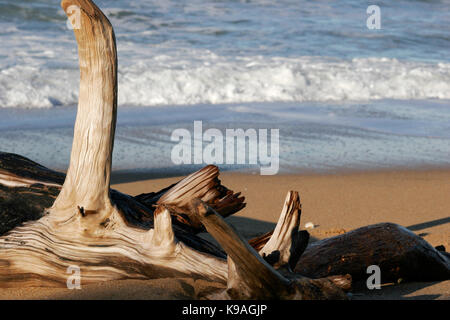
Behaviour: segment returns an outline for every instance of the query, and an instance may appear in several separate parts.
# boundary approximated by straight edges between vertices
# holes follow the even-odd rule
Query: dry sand
[[[246,197],[247,207],[234,216],[227,219],[245,238],[250,238],[272,229],[277,221],[286,192],[290,190],[296,190],[300,192],[302,204],[302,228],[306,222],[312,222],[315,226],[310,232],[314,240],[332,236],[366,225],[382,222],[394,222],[407,227],[428,241],[434,246],[443,245],[448,249],[450,245],[450,170],[420,170],[418,171],[396,171],[345,173],[329,175],[309,174],[293,175],[262,176],[249,174],[227,173],[221,174],[222,183],[234,191],[241,191]],[[85,286],[80,290],[31,288],[17,289],[0,289],[0,299],[71,299],[75,298],[88,299],[186,299],[206,290],[209,284],[203,281],[194,281],[190,279],[160,279],[146,281],[128,280]],[[450,299],[450,281],[436,282],[406,283],[398,285],[386,284],[379,290],[370,291],[357,284],[355,290],[354,299]],[[159,190],[181,179],[174,178],[154,179],[113,185],[113,188],[132,195]]]

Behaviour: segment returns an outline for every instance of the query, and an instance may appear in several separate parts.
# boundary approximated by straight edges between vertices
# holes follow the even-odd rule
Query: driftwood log
[[[385,224],[363,228],[338,237],[322,240],[308,246],[309,233],[299,230],[301,210],[299,194],[292,191],[288,193],[278,222],[274,231],[247,242],[223,219],[245,207],[243,197],[220,184],[218,168],[211,165],[158,192],[133,197],[109,188],[117,106],[117,59],[114,33],[111,24],[91,0],[62,0],[62,7],[67,12],[74,6],[80,10],[79,28],[74,29],[79,51],[80,77],[79,101],[70,164],[66,175],[51,170],[23,157],[7,153],[0,153],[0,287],[39,286],[66,286],[68,266],[76,265],[82,270],[82,284],[118,279],[144,279],[165,277],[186,276],[220,282],[227,284],[227,289],[206,298],[259,299],[345,299],[351,284],[351,276],[361,279],[368,265],[379,264],[387,275],[417,278],[428,272],[428,279],[449,279],[449,254],[439,252],[419,237],[397,225]],[[196,233],[208,231],[218,241],[222,249],[199,237]]]
[[[447,252],[439,251],[423,239],[404,227],[394,223],[381,223],[360,228],[337,236],[312,243],[304,253],[294,270],[308,277],[320,277],[347,273],[351,274],[354,281],[368,279],[367,266],[375,265],[380,266],[382,282],[402,279],[406,280],[425,281],[446,280],[450,279],[450,256]]]
[[[60,192],[64,175],[43,167],[21,156],[0,152],[0,163],[2,191],[0,195],[0,221],[5,222],[2,230],[5,234],[0,239],[0,263],[4,268],[0,269],[0,287],[11,287],[27,285],[66,286],[68,265],[78,265],[83,271],[83,284],[105,280],[133,278],[143,279],[173,276],[188,276],[227,283],[229,288],[224,292],[212,295],[207,298],[231,298],[236,299],[255,298],[297,298],[308,299],[347,298],[341,289],[349,289],[351,284],[350,276],[334,276],[321,279],[308,279],[291,271],[307,244],[309,236],[306,231],[299,231],[300,217],[300,200],[297,192],[289,192],[274,234],[263,244],[259,254],[222,219],[244,206],[243,199],[221,185],[217,178],[218,170],[216,166],[208,166],[182,180],[170,188],[159,192],[131,197],[110,189],[111,200],[119,210],[127,225],[143,232],[143,239],[151,235],[148,240],[154,246],[145,246],[153,251],[147,258],[144,253],[125,254],[122,249],[135,250],[146,243],[133,242],[125,238],[125,232],[114,236],[126,239],[93,239],[84,235],[85,239],[96,243],[76,243],[72,237],[58,237],[44,224],[51,213],[45,214],[45,206],[52,203]],[[200,223],[225,249],[226,253],[212,244],[195,235],[204,229],[194,227],[189,216],[196,216],[196,223]],[[85,219],[89,213],[77,207],[73,215]],[[191,193],[199,184],[208,186],[199,188],[200,192]],[[184,198],[192,200],[185,205],[180,201]],[[170,199],[176,191],[176,203]],[[139,254],[146,264],[139,263]],[[182,189],[188,189],[190,193],[183,193]],[[238,263],[232,262],[234,256]],[[43,180],[36,180],[41,175]],[[104,224],[98,227],[105,228]]]

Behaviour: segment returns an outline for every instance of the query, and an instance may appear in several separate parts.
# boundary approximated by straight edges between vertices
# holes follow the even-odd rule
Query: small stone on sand
[[[313,224],[315,223],[309,222],[305,224],[305,229],[314,229],[315,225]]]

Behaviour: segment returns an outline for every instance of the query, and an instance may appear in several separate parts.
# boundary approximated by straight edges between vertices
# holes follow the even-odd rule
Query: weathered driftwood
[[[111,166],[117,108],[117,58],[113,27],[91,0],[62,0],[62,6],[65,11],[79,10],[78,28],[74,29],[79,49],[80,73],[80,93],[70,163],[66,176],[53,172],[26,159],[3,154],[3,170],[0,178],[4,188],[3,194],[17,193],[28,206],[47,207],[56,195],[52,205],[40,219],[38,212],[29,217],[24,212],[29,208],[18,206],[17,210],[22,213],[22,217],[14,223],[30,219],[38,219],[16,227],[0,237],[0,286],[47,285],[65,285],[67,280],[67,268],[75,264],[81,269],[83,283],[129,278],[141,279],[174,276],[187,276],[237,284],[240,278],[230,274],[226,260],[207,251],[216,251],[212,245],[207,245],[192,233],[201,229],[201,224],[211,227],[211,223],[205,223],[205,217],[190,205],[192,200],[200,201],[205,208],[209,204],[225,215],[230,214],[243,207],[243,198],[221,186],[217,179],[218,171],[215,166],[208,166],[184,179],[177,184],[160,192],[133,198],[110,189]],[[257,254],[236,235],[231,232],[229,242],[223,247],[228,254],[235,255],[231,248],[240,247],[240,253],[262,262],[251,267],[253,273],[269,274],[280,280],[269,295],[261,287],[262,276],[258,276],[249,284],[247,279],[242,279],[247,292],[238,293],[244,298],[269,297],[308,297],[312,298],[333,297],[346,298],[341,289],[330,280],[311,280],[311,283],[326,283],[320,291],[312,290],[312,295],[292,294],[292,281],[288,281]],[[34,189],[38,190],[38,197],[47,200],[32,198],[28,193]],[[236,270],[247,270],[236,257],[238,262],[233,265]],[[220,218],[217,222],[219,227],[227,226]],[[212,233],[220,243],[222,234]],[[178,225],[189,226],[191,233]],[[286,241],[295,242],[291,237],[283,237]],[[292,245],[278,244],[281,249]],[[172,215],[178,223],[174,225]],[[215,217],[221,216],[214,211]]]
[[[303,275],[314,278],[347,273],[351,274],[353,281],[367,279],[367,267],[371,265],[378,265],[381,270],[382,281],[403,279],[408,280],[428,281],[445,280],[450,279],[450,261],[448,253],[438,251],[423,239],[407,229],[399,225],[391,223],[381,223],[360,228],[344,234],[312,243],[305,251],[294,270]]]
[[[311,279],[290,273],[287,277],[273,267],[243,239],[238,235],[234,228],[227,224],[220,215],[201,201],[197,199],[191,203],[200,220],[205,226],[207,230],[221,245],[227,253],[228,273],[227,290],[211,297],[221,299],[347,299],[342,289],[348,289],[351,282],[350,276],[315,279]],[[295,200],[299,195],[290,191],[281,216],[278,222],[276,230],[287,230],[297,222],[298,210],[287,212],[285,207],[299,207]],[[282,250],[274,264],[283,267],[282,262],[289,264],[292,256],[297,257],[297,253]],[[291,232],[292,236],[282,237],[289,243],[285,244],[280,242],[279,246],[272,247],[273,249],[284,248],[297,241],[296,233]],[[274,239],[273,243],[277,243],[279,239]]]
[[[285,223],[281,224],[278,224],[273,232],[271,232],[270,237],[266,237],[267,241],[262,248],[258,251],[263,257],[267,261],[273,266],[277,268],[286,267],[292,269],[294,269],[298,260],[308,245],[309,237],[309,233],[304,230],[300,231],[301,206],[298,192],[289,192],[286,199],[279,219]]]
[[[46,168],[24,157],[14,154],[0,152],[0,235],[25,222],[37,220],[45,215],[46,209],[51,207],[59,194],[66,175]],[[219,172],[218,168],[214,166],[208,166],[175,184],[156,193],[143,194],[133,197],[110,188],[110,196],[113,204],[118,207],[127,223],[132,226],[147,230],[153,227],[153,213],[160,198],[170,190],[169,195],[176,190],[180,200],[185,199],[192,199],[192,195],[205,201],[223,215],[227,216],[245,207],[244,198],[221,185],[218,178]],[[221,257],[225,257],[223,251],[212,244],[194,235],[203,229],[190,222],[188,208],[176,207],[168,200],[167,205],[170,209],[175,231],[181,240],[198,250]],[[179,190],[191,185],[189,196],[180,194]],[[208,193],[201,189],[206,185]]]
[[[51,211],[35,222],[29,222],[10,231],[0,238],[0,282],[0,286],[43,285],[54,286],[64,286],[67,279],[67,266],[76,265],[81,268],[84,283],[115,279],[134,278],[140,279],[184,275],[225,282],[226,276],[223,259],[225,256],[222,251],[210,243],[183,229],[172,224],[172,220],[169,210],[162,203],[152,212],[129,197],[116,192],[119,200],[115,206],[121,215],[112,221],[107,218],[100,223],[85,223],[92,228],[88,229],[81,223],[92,214],[74,207],[74,214],[67,223],[56,225],[52,223]],[[135,219],[127,219],[134,223],[129,223],[125,217],[144,213],[149,219],[146,225]],[[215,167],[207,167],[203,171],[215,171]],[[202,171],[193,176],[202,176]],[[13,189],[11,195],[18,194]]]
[[[227,281],[229,287],[227,291],[205,298],[297,298],[308,299],[347,298],[340,288],[349,289],[351,281],[348,277],[335,277],[313,280],[293,274],[289,269],[287,278],[282,273],[286,274],[285,266],[290,262],[295,265],[299,255],[292,244],[298,243],[297,238],[300,216],[300,204],[298,193],[290,192],[287,197],[276,230],[288,232],[277,232],[278,236],[270,247],[270,253],[265,258],[272,257],[273,263],[281,273],[274,269],[227,225],[223,220],[216,221],[218,228],[225,228],[230,239],[223,244],[221,234],[209,231],[223,245],[228,254],[228,264],[218,257],[209,260],[212,274],[199,273],[190,275],[217,281]],[[64,243],[65,248],[71,251],[62,252],[61,243],[57,244],[48,239],[39,239],[39,233],[43,231],[33,222],[28,229],[27,225],[17,228],[0,239],[2,246],[2,253],[8,259],[0,258],[0,263],[6,267],[0,274],[0,286],[45,285],[61,286],[68,277],[64,269],[72,263],[83,269],[83,283],[99,281],[98,274],[103,273],[103,280],[127,278],[146,278],[182,275],[183,272],[169,268],[170,264],[163,266],[137,263],[133,258],[121,256],[113,246],[117,246],[117,239],[109,239],[113,244],[106,245],[97,243],[85,246],[79,243]],[[183,265],[183,257],[174,258],[166,254],[177,250],[177,246],[186,244],[187,238],[191,247],[203,252],[205,256],[192,256],[191,264],[198,264],[196,258],[204,259],[208,257],[206,248],[212,250],[206,241],[199,246],[197,237],[185,230],[178,230],[172,226],[172,221],[178,221],[172,218],[168,206],[173,208],[174,204],[166,205],[159,200],[170,199],[172,189],[178,192],[189,185],[198,186],[198,176],[205,176],[212,178],[210,174],[200,174],[205,171],[217,171],[216,167],[208,166],[178,183],[168,190],[164,190],[165,198],[159,197],[156,210],[151,212],[151,225],[155,229],[150,241],[152,248],[165,248],[162,261],[176,260]],[[14,158],[26,160],[30,171],[44,170],[51,171],[24,158],[15,155],[2,153],[0,159],[8,159],[9,165],[2,166],[4,177],[9,176],[8,181],[23,180],[29,176],[14,169]],[[197,220],[210,230],[211,226],[190,204],[184,209],[197,216]],[[245,247],[240,247],[239,255],[240,263],[236,266],[230,258],[234,253],[230,248],[242,246],[243,242]],[[24,184],[19,187],[9,187],[8,195],[14,197],[21,194],[18,190],[27,189]],[[280,281],[274,288],[267,287],[267,272]],[[221,216],[204,202],[194,197],[205,209],[214,212],[215,216]],[[10,264],[16,259],[25,264],[20,266],[21,273]],[[33,181],[26,182],[38,188],[45,185],[38,182],[36,175]],[[249,257],[260,262],[254,266],[247,268]],[[104,264],[96,264],[96,270],[92,271],[94,255]],[[54,183],[57,190],[59,182],[44,178],[45,182]],[[44,230],[46,237],[54,236],[50,230]],[[178,202],[185,197],[185,193],[178,193]],[[111,191],[112,200],[121,193]],[[181,234],[185,238],[178,244],[177,237]],[[239,277],[242,269],[252,277],[247,275]],[[28,256],[13,257],[28,251]],[[109,254],[100,248],[112,248]],[[46,264],[44,274],[38,271]],[[59,269],[53,265],[56,261],[61,265]],[[31,270],[33,262],[37,264],[35,270]],[[38,247],[45,255],[35,252]],[[135,223],[134,227],[142,227],[141,223]],[[211,203],[222,203],[219,199]],[[24,272],[28,263],[30,269]],[[229,199],[229,191],[224,197]],[[221,252],[211,252],[219,256]],[[45,243],[41,247],[38,241]],[[291,246],[292,250],[283,250]],[[272,254],[280,251],[283,254]],[[53,274],[47,273],[50,268]],[[269,243],[264,247],[269,249]],[[242,261],[246,262],[241,266]]]
[[[394,224],[387,223],[361,228],[340,236],[318,241],[309,246],[295,269],[297,273],[313,278],[328,277],[334,275],[351,274],[354,280],[366,279],[366,267],[373,264],[379,265],[382,271],[383,280],[395,280],[399,278],[414,280],[440,280],[449,278],[448,253],[437,251],[424,240],[402,227]],[[0,171],[2,175],[0,181],[0,225],[3,226],[2,233],[11,229],[22,222],[37,220],[43,215],[45,207],[50,207],[58,194],[65,177],[62,173],[55,172],[25,158],[14,154],[0,153]],[[262,255],[265,260],[285,274],[284,267],[294,268],[308,241],[309,236],[307,231],[299,231],[301,209],[298,194],[290,191],[287,196],[280,218],[285,224],[278,224],[275,230],[250,241],[251,245]],[[131,225],[145,229],[153,228],[153,205],[175,184],[159,192],[140,195],[134,198],[141,200],[136,203],[131,197],[111,189],[111,200],[120,207],[128,208],[124,216]],[[224,258],[225,254],[213,245],[193,235],[199,230],[180,222],[187,220],[177,218],[175,209],[172,220],[178,238],[196,250]],[[218,169],[209,165],[208,168],[215,172],[216,189],[227,189],[221,195],[227,198],[231,191],[222,186],[217,178]],[[290,239],[301,239],[294,241],[282,241],[279,236],[286,237],[293,235]],[[349,289],[351,282],[347,281],[343,288]],[[184,209],[192,215],[192,211],[187,207]],[[220,202],[218,197],[212,204]],[[190,176],[186,181],[192,181]],[[290,257],[291,252],[295,258]]]
[[[288,192],[280,218],[274,231],[247,243],[222,219],[245,206],[239,193],[235,194],[220,184],[217,166],[208,166],[175,184],[158,192],[132,197],[110,189],[111,160],[116,119],[117,97],[117,63],[114,33],[109,21],[91,0],[62,0],[62,7],[67,12],[73,5],[80,9],[80,28],[74,30],[79,49],[80,71],[80,95],[70,163],[67,175],[50,170],[20,156],[2,153],[0,160],[0,232],[4,234],[0,238],[0,287],[14,287],[27,285],[50,286],[66,286],[67,268],[73,264],[81,268],[82,284],[117,279],[143,279],[163,277],[186,276],[226,283],[228,289],[207,298],[257,299],[262,298],[309,299],[346,298],[344,291],[351,286],[351,273],[357,269],[341,267],[334,259],[348,248],[334,240],[328,240],[329,250],[324,249],[326,240],[312,245],[301,258],[310,237],[306,231],[299,231],[300,215],[300,199],[296,192]],[[205,228],[221,245],[225,252],[195,235]],[[360,269],[377,260],[365,258],[368,254],[358,252],[363,258],[353,260]],[[361,236],[348,235],[356,241],[377,238],[369,227]],[[401,243],[405,239],[398,228],[388,228]],[[436,258],[435,249],[422,244],[422,251]],[[402,244],[405,248],[421,242],[409,234],[408,243]],[[422,266],[426,268],[436,263],[437,259],[431,258]],[[386,252],[386,259],[396,254],[392,248]],[[448,261],[441,264],[443,272],[448,271]],[[416,259],[416,255],[407,255],[403,258]],[[394,265],[404,261],[395,257]],[[315,267],[301,269],[304,264]]]
[[[161,207],[155,211],[133,198],[110,189],[111,160],[116,120],[117,94],[117,62],[114,32],[108,20],[92,1],[86,0],[62,1],[63,10],[69,11],[76,7],[79,11],[79,29],[74,29],[79,49],[80,73],[80,85],[79,102],[69,169],[65,178],[23,159],[24,166],[3,172],[2,180],[8,188],[36,188],[51,198],[56,196],[60,183],[64,182],[53,204],[40,219],[15,228],[0,238],[0,286],[16,286],[26,284],[45,285],[64,285],[67,279],[66,268],[74,263],[83,269],[83,283],[112,279],[161,277],[172,275],[186,275],[224,281],[226,277],[226,269],[221,258],[224,254],[212,245],[179,227],[182,223],[172,227],[171,216],[167,208],[177,201],[182,204],[186,197],[188,201],[196,197],[225,206],[230,213],[230,208],[242,206],[242,199],[229,193],[222,197],[223,189],[217,182],[218,171],[214,166],[207,167],[171,188],[174,196],[169,192],[164,193],[166,207]],[[185,242],[158,239],[168,239],[168,226],[177,232],[177,237]],[[28,190],[13,190],[20,192],[24,200],[29,200]],[[157,212],[163,212],[157,222],[155,217]],[[55,188],[48,192],[42,186]]]
[[[307,277],[316,278],[327,277],[347,274],[351,275],[353,281],[365,280],[368,276],[367,267],[373,265],[380,266],[382,281],[398,280],[435,281],[450,279],[450,255],[441,245],[435,248],[422,238],[404,227],[393,223],[380,223],[359,228],[341,235],[313,242],[301,253],[301,257],[293,268],[294,272]],[[250,245],[260,252],[266,243],[273,239],[273,230],[249,241]],[[271,262],[270,257],[265,259]]]

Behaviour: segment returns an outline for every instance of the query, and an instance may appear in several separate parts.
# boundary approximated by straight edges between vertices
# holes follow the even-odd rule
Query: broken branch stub
[[[286,266],[293,270],[295,267],[301,255],[307,247],[309,239],[309,232],[299,230],[301,214],[301,207],[299,193],[291,190],[287,195],[284,203],[283,208],[276,226],[269,239],[259,252],[270,264],[276,268],[280,268]]]
[[[238,236],[236,231],[222,219],[223,218],[199,199],[192,200],[192,206],[198,217],[207,230],[221,245],[228,255],[228,287],[227,292],[230,297],[238,299],[247,298],[259,299],[276,298],[280,291],[289,285],[289,281],[278,273],[244,240]]]

